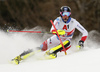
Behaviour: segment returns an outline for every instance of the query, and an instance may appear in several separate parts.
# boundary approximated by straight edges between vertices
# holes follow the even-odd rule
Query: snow
[[[99,41],[95,41],[97,40],[95,39],[100,37],[95,37],[95,38],[92,36],[95,31],[90,32],[89,37],[85,43],[85,48],[83,50],[79,51],[77,51],[77,49],[73,46],[77,45],[77,42],[80,36],[76,38],[73,40],[73,44],[71,48],[66,52],[69,54],[65,55],[64,56],[64,52],[58,53],[58,58],[49,60],[41,60],[37,59],[42,55],[38,55],[42,53],[40,53],[36,55],[30,57],[25,60],[18,65],[10,64],[9,61],[11,59],[23,52],[23,51],[33,47],[35,48],[39,46],[43,41],[44,39],[45,41],[45,36],[49,36],[48,37],[51,35],[43,35],[42,34],[38,36],[36,35],[38,34],[33,35],[35,34],[19,33],[6,33],[2,31],[0,31],[0,72],[100,72],[100,45]],[[42,54],[44,54],[43,52]],[[42,36],[42,39],[41,37]]]

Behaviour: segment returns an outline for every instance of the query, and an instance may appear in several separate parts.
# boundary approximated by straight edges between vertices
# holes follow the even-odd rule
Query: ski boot
[[[50,53],[50,50],[49,50],[47,51],[46,51],[45,55],[44,55],[46,59],[54,59],[58,56],[57,55],[56,53]]]

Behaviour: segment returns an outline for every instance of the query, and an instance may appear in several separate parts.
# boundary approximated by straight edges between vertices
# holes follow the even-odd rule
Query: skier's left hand
[[[84,41],[80,40],[78,44],[80,49],[84,47]]]

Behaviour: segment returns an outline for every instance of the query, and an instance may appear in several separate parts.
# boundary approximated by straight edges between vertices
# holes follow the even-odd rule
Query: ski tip
[[[11,63],[9,64],[13,64],[18,65],[20,63],[18,61],[12,60],[7,62]]]

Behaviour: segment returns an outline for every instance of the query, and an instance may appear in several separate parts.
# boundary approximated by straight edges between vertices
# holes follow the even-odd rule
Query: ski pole
[[[47,33],[52,34],[52,32],[48,32],[38,31],[24,31],[12,30],[7,30],[7,32],[19,32],[30,33]]]
[[[58,33],[54,24],[52,20],[50,20],[50,21],[54,28],[56,32],[61,44],[64,50],[65,54],[66,56],[67,54],[65,48],[62,41],[61,40],[61,39]]]

